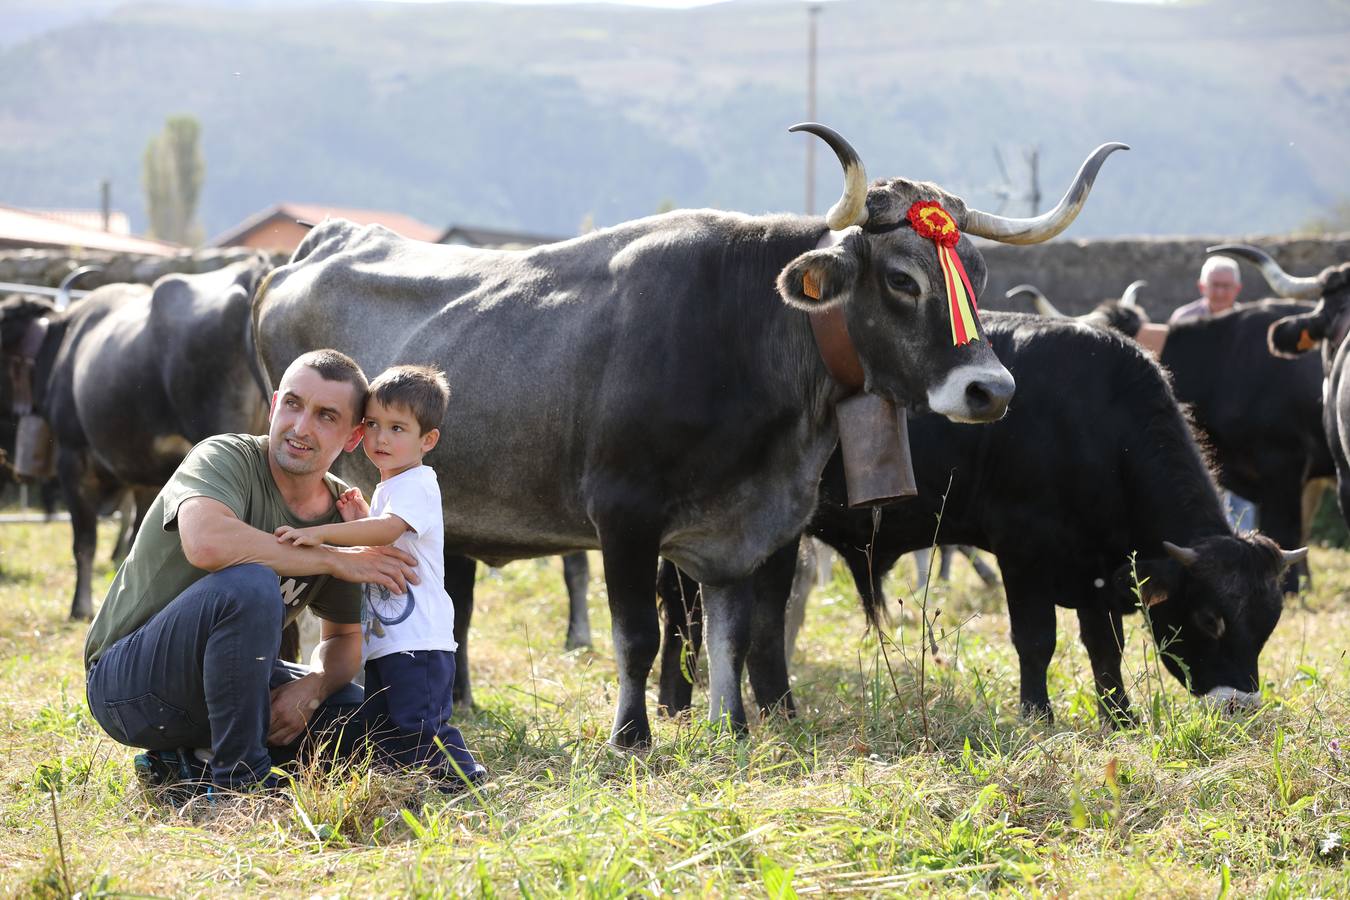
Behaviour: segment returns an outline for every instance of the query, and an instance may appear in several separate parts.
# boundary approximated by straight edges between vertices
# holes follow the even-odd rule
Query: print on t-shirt
[[[412,614],[416,607],[416,601],[410,585],[406,594],[398,595],[392,594],[385,586],[365,583],[362,616],[365,636],[373,634],[382,638],[385,634],[384,626],[393,626],[405,621]]]

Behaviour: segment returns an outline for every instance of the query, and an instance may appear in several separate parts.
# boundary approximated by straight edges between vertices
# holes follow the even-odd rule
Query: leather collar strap
[[[33,384],[36,359],[47,335],[50,321],[44,317],[30,322],[18,344],[16,353],[11,356],[9,363],[12,397],[11,411],[16,415],[28,415],[34,411],[34,395]]]
[[[818,350],[830,375],[838,384],[854,393],[863,390],[865,378],[859,357],[847,329],[841,304],[820,311],[808,314]]]
[[[20,356],[31,361],[36,360],[49,327],[49,320],[45,317],[41,317],[30,322],[19,342],[18,351]]]

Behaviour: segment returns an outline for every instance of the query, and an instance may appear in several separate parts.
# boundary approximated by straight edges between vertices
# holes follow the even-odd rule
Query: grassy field
[[[131,751],[104,737],[85,709],[81,652],[84,628],[65,620],[72,577],[68,525],[0,525],[0,888],[3,896],[226,895],[594,896],[863,894],[1305,897],[1350,895],[1350,716],[1344,648],[1350,640],[1350,554],[1315,549],[1316,590],[1289,607],[1263,657],[1264,706],[1252,715],[1226,719],[1192,702],[1161,668],[1137,621],[1130,624],[1127,662],[1142,726],[1122,733],[1100,729],[1074,619],[1065,613],[1051,688],[1058,724],[1030,725],[1017,717],[1017,675],[1000,592],[982,589],[962,560],[954,584],[933,591],[927,605],[938,614],[933,643],[920,641],[920,602],[906,591],[907,565],[891,583],[891,596],[905,598],[887,643],[866,634],[851,584],[842,573],[813,597],[793,670],[801,718],[761,722],[741,741],[708,730],[698,719],[657,720],[657,746],[645,757],[616,754],[605,746],[615,688],[602,581],[591,584],[597,649],[564,654],[565,606],[559,563],[521,563],[480,577],[475,633],[475,683],[481,708],[460,723],[495,777],[480,798],[442,799],[413,778],[378,778],[363,770],[302,776],[291,799],[254,800],[175,811],[150,803],[131,774]]]

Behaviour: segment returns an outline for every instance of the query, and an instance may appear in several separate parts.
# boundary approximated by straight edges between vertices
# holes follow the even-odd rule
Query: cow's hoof
[[[1029,721],[1049,725],[1054,723],[1054,715],[1052,709],[1048,703],[1031,703],[1024,701],[1021,705],[1022,716]]]
[[[582,649],[593,649],[592,640],[588,637],[574,638],[570,636],[565,641],[564,648],[566,652]]]
[[[1130,707],[1111,704],[1104,704],[1098,707],[1099,720],[1105,728],[1112,730],[1126,730],[1137,728],[1140,723],[1139,718]]]
[[[659,715],[665,718],[676,720],[686,723],[692,721],[693,715],[692,705],[688,704],[674,707],[658,704],[657,710]]]
[[[644,755],[650,751],[652,744],[650,731],[643,735],[636,734],[620,730],[611,735],[607,745],[611,750],[628,755]]]
[[[750,734],[750,729],[747,721],[742,718],[733,717],[729,712],[716,717],[709,716],[709,727],[713,732],[732,735],[739,739],[748,738]]]
[[[797,716],[797,711],[791,702],[781,702],[768,706],[764,706],[760,707],[760,715],[761,721],[772,719],[794,720]]]
[[[658,701],[657,710],[659,715],[670,718],[674,718],[687,715],[691,712],[692,708],[691,701],[686,699],[682,701],[678,700],[670,702]]]

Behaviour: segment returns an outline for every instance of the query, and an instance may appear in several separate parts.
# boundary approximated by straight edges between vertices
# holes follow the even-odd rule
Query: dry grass
[[[813,599],[794,669],[802,717],[761,723],[739,742],[690,719],[657,722],[657,745],[643,758],[614,754],[605,745],[615,688],[601,581],[592,584],[597,650],[564,653],[565,605],[559,565],[522,563],[480,579],[474,650],[480,710],[460,723],[495,777],[481,797],[441,798],[413,777],[390,779],[358,766],[342,774],[305,772],[289,800],[250,799],[175,812],[148,803],[131,774],[131,752],[102,736],[83,705],[80,627],[65,622],[71,576],[65,525],[0,525],[0,674],[8,688],[0,704],[0,895],[233,895],[245,890],[277,895],[634,895],[985,894],[1120,896],[1345,896],[1350,890],[1340,836],[1350,834],[1350,714],[1346,700],[1350,555],[1315,550],[1318,589],[1287,612],[1263,658],[1266,705],[1252,716],[1226,720],[1190,702],[1169,677],[1159,681],[1151,644],[1132,622],[1127,658],[1144,724],[1131,732],[1104,732],[1096,722],[1090,674],[1068,616],[1050,683],[1059,724],[1034,726],[1017,719],[1017,670],[999,593],[981,589],[962,562],[955,585],[936,591],[938,658],[928,657],[920,684],[917,603],[906,602],[885,655],[867,634],[847,577],[840,575]]]

